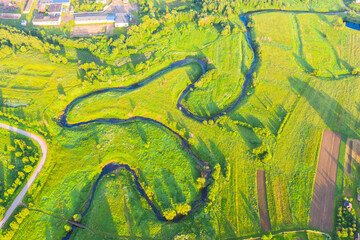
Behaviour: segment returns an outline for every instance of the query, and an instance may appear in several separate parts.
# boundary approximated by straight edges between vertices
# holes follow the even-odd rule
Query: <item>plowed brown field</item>
[[[266,186],[266,184],[265,171],[261,170],[257,170],[257,188],[258,204],[260,219],[261,224],[261,228],[266,231],[269,231],[271,228],[269,216],[267,201]]]
[[[334,196],[336,184],[336,180],[338,164],[339,153],[341,140],[341,134],[333,132],[328,130],[323,130],[322,142],[319,157],[313,193],[310,215],[310,226],[315,227],[328,232],[332,231],[333,222],[334,200]]]

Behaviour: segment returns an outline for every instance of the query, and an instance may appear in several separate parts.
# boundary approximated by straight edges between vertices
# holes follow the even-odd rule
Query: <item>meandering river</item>
[[[188,142],[181,135],[162,123],[153,119],[139,116],[132,117],[127,119],[113,118],[99,118],[88,121],[69,123],[67,120],[67,115],[76,104],[88,97],[106,92],[119,91],[125,92],[140,88],[165,73],[188,64],[192,63],[196,63],[200,65],[202,70],[202,75],[208,71],[205,63],[198,59],[192,58],[176,61],[168,67],[147,78],[144,80],[126,87],[119,87],[107,88],[94,91],[79,97],[75,99],[67,105],[63,113],[59,119],[59,124],[65,128],[71,128],[94,123],[119,124],[134,121],[147,121],[165,128],[174,134],[180,139],[182,146],[196,161],[202,168],[202,171],[205,176],[206,182],[211,176],[211,171],[207,164],[196,156],[192,151]],[[250,68],[245,78],[240,96],[227,108],[220,113],[210,118],[202,118],[192,113],[181,103],[183,99],[191,90],[195,88],[194,83],[188,85],[184,91],[180,95],[177,101],[177,108],[186,116],[196,121],[213,120],[225,114],[234,109],[239,102],[244,98],[245,94],[256,64],[257,60],[252,43],[249,30],[247,26],[247,18],[245,14],[241,19],[246,29],[246,38],[249,46],[252,50],[254,58]],[[86,209],[81,214],[83,218],[88,213],[94,198],[95,192],[100,180],[106,175],[120,169],[124,169],[131,173],[133,177],[135,186],[140,195],[143,197],[151,208],[157,218],[161,221],[166,221],[160,210],[156,208],[153,202],[149,199],[140,183],[135,171],[126,164],[121,164],[114,162],[112,162],[104,166],[99,176],[93,185]],[[208,191],[206,186],[200,192],[200,198],[191,204],[191,209],[188,214],[192,213],[206,201]],[[73,231],[77,227],[73,226],[72,230],[62,239],[65,240],[69,239]],[[177,215],[172,221],[176,222],[181,220],[185,216],[181,215]],[[196,80],[196,82],[200,80],[201,76]]]
[[[182,60],[177,61],[166,68],[147,78],[139,82],[126,87],[119,87],[107,88],[94,91],[74,99],[71,103],[67,105],[63,113],[60,117],[59,124],[65,128],[71,128],[94,123],[119,124],[134,121],[147,121],[165,128],[174,134],[180,139],[182,146],[196,161],[202,168],[207,180],[211,177],[211,171],[207,164],[196,156],[192,151],[188,142],[178,133],[159,121],[149,118],[138,116],[125,119],[115,118],[99,118],[88,121],[69,123],[67,120],[67,115],[75,105],[84,99],[91,96],[107,92],[120,91],[125,92],[140,88],[162,75],[172,70],[186,65],[191,63],[195,63],[199,64],[202,70],[202,75],[208,71],[205,63],[198,59],[192,58]],[[253,74],[257,61],[257,57],[255,53],[251,38],[250,30],[247,25],[247,14],[256,12],[269,11],[276,11],[274,10],[257,10],[259,11],[250,12],[239,17],[243,23],[246,30],[246,39],[248,44],[252,51],[253,56],[253,60],[244,81],[240,95],[225,109],[216,115],[207,118],[198,116],[188,110],[181,102],[191,90],[195,88],[195,83],[201,79],[201,76],[193,83],[187,86],[180,95],[177,101],[177,107],[183,114],[192,119],[199,122],[206,120],[215,120],[233,110],[246,95],[246,90]],[[103,167],[102,171],[92,187],[91,194],[85,210],[81,215],[85,217],[89,210],[93,201],[96,190],[100,180],[106,175],[120,169],[128,171],[133,177],[135,186],[141,197],[143,197],[151,208],[158,220],[162,221],[166,221],[160,210],[156,208],[153,202],[149,199],[140,183],[135,171],[126,164],[121,164],[112,162]],[[193,212],[206,201],[208,191],[206,186],[201,191],[200,198],[196,201],[192,203],[189,215]],[[359,24],[346,22],[346,26],[353,29],[360,30]],[[177,215],[172,221],[178,222],[185,216],[181,215]],[[69,232],[63,240],[69,239],[73,231],[77,227],[73,226],[73,230]],[[336,15],[348,12],[322,13],[325,14]],[[305,11],[291,11],[299,13],[310,13]]]

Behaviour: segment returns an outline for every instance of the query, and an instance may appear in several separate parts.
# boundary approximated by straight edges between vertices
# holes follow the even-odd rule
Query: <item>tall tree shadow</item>
[[[186,201],[186,198],[182,191],[182,190],[176,181],[176,180],[173,174],[168,169],[164,169],[164,167],[162,170],[163,182],[166,184],[171,197],[176,201],[173,203],[181,203]]]
[[[357,122],[354,116],[340,105],[337,101],[330,97],[327,93],[319,91],[315,89],[306,82],[293,77],[290,77],[288,80],[295,93],[305,98],[310,105],[318,114],[327,126],[329,129],[343,133],[344,133],[350,136],[355,137],[359,135],[357,130],[355,126],[351,124]]]

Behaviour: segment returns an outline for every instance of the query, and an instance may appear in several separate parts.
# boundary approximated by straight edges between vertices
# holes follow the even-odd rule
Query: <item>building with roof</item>
[[[34,0],[27,0],[23,11],[24,14],[30,13],[31,8],[34,2]]]
[[[128,27],[129,25],[129,18],[128,14],[116,14],[115,25],[115,27]]]
[[[76,25],[83,24],[91,24],[108,23],[114,23],[116,18],[116,15],[110,14],[82,14],[80,15],[75,15],[75,23]]]
[[[70,5],[70,0],[52,0],[52,3],[55,4],[62,4],[68,6]]]
[[[60,25],[61,21],[61,16],[43,16],[39,15],[41,16],[35,16],[32,21],[33,25],[42,26],[51,26],[49,25],[55,26]]]
[[[45,4],[39,4],[38,6],[38,10],[37,8],[38,13],[45,13],[46,11],[46,9],[47,5]]]
[[[19,19],[21,18],[21,14],[13,13],[0,13],[0,19]]]
[[[49,5],[48,14],[54,16],[61,15],[62,9],[62,4],[60,3],[56,3],[58,4],[51,4]]]
[[[48,5],[53,4],[62,4],[68,6],[70,6],[70,0],[39,0],[38,5],[40,6],[42,4]]]

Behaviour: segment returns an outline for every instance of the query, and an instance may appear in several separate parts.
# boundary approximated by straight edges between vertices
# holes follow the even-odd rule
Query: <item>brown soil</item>
[[[328,130],[324,130],[322,138],[322,142],[319,157],[313,193],[310,215],[310,226],[321,229],[321,231],[327,232],[331,232],[333,229],[333,218],[334,200],[334,196],[336,185],[336,180],[339,154],[341,138],[341,134],[333,132]]]
[[[267,202],[266,185],[265,171],[261,170],[257,170],[257,189],[258,203],[259,213],[260,217],[261,227],[264,231],[268,231],[271,230],[268,208]]]

